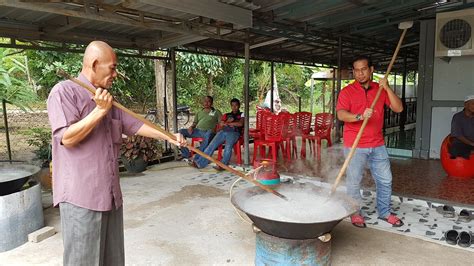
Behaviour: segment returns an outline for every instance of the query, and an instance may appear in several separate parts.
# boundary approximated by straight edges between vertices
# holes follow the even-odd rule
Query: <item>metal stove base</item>
[[[256,249],[255,266],[272,265],[331,265],[331,243],[330,238],[325,243],[318,238],[301,240],[288,239],[272,236],[263,232],[256,232]]]

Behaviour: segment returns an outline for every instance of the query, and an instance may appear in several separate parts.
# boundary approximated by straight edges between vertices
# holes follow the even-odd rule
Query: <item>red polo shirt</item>
[[[363,114],[364,110],[370,107],[376,95],[379,85],[377,82],[370,82],[369,89],[365,89],[356,81],[342,89],[339,95],[336,110],[345,110],[355,114]],[[383,90],[374,108],[373,114],[369,120],[358,144],[357,148],[372,148],[384,145],[384,140],[382,131],[384,118],[384,105],[390,106],[389,98],[385,90]],[[345,147],[351,147],[353,144],[363,121],[354,122],[345,122],[343,134],[344,144]]]

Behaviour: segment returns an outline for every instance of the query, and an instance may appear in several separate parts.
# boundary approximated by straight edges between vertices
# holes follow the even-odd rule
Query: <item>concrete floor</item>
[[[228,187],[218,187],[204,184],[189,178],[196,175],[198,170],[186,166],[182,163],[166,163],[154,167],[142,174],[131,176],[124,175],[121,180],[125,203],[124,207],[125,241],[126,261],[127,265],[252,265],[254,260],[255,236],[249,225],[245,223],[235,214],[228,197]],[[474,253],[374,229],[358,229],[346,222],[342,222],[333,230],[332,259],[334,265],[389,265],[468,265],[474,261]],[[11,251],[0,253],[0,265],[60,265],[62,261],[62,244],[58,209],[48,208],[45,212],[46,225],[54,226],[59,233],[39,243],[27,243]],[[213,171],[207,168],[203,171]]]

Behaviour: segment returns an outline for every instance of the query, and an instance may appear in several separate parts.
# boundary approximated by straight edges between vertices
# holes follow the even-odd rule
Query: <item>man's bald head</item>
[[[87,47],[84,53],[83,62],[83,68],[86,67],[91,67],[95,60],[97,60],[101,61],[111,56],[115,56],[115,54],[112,48],[106,43],[102,41],[92,41]]]
[[[107,89],[111,87],[113,81],[117,75],[116,70],[117,60],[116,55],[111,46],[106,43],[102,41],[92,41],[87,47],[84,53],[83,60],[83,65],[82,72],[95,87],[101,87]]]

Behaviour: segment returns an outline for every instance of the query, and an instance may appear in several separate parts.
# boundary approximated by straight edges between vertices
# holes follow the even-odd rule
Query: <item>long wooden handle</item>
[[[283,195],[267,186],[264,185],[240,171],[238,171],[211,157],[206,154],[200,150],[192,146],[188,146],[187,148],[198,154],[203,157],[215,163],[224,169],[240,177],[241,177],[268,192],[272,193],[277,196],[286,200],[288,199]],[[147,125],[157,130],[161,133],[167,136],[171,139],[175,141],[177,140],[175,135],[167,131],[159,126],[154,124],[150,121],[130,110],[124,106],[114,100],[112,104],[116,107],[122,110],[128,114],[139,120],[143,122]],[[60,68],[56,71],[58,75],[70,80],[87,90],[95,96],[95,89],[89,86],[83,82],[73,77]]]
[[[349,153],[345,160],[343,165],[339,172],[333,185],[331,190],[331,194],[335,192],[341,180],[341,179],[345,172],[353,156],[364,131],[369,119],[370,118],[364,118],[363,122]],[[404,29],[401,35],[398,43],[389,65],[385,74],[383,78],[387,79],[395,61],[402,43],[406,33],[408,29]],[[372,109],[374,108],[383,90],[383,87],[379,86],[377,93],[370,107]]]

